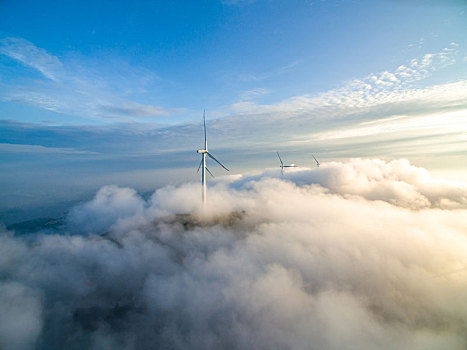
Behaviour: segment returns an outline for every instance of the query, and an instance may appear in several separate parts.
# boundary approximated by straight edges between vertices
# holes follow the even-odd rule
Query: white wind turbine
[[[278,157],[280,161],[281,165],[280,165],[282,177],[284,174],[284,168],[297,167],[295,164],[285,165],[284,164],[278,152],[276,151]]]
[[[206,201],[206,171],[212,176],[214,177],[212,173],[209,170],[206,165],[206,155],[213,159],[216,162],[226,170],[230,171],[212,155],[208,152],[207,141],[206,129],[205,116],[205,111],[203,111],[204,136],[204,149],[197,150],[197,153],[201,154],[202,158],[200,164],[198,168],[198,174],[200,169],[202,169],[202,199],[203,207],[205,207]]]

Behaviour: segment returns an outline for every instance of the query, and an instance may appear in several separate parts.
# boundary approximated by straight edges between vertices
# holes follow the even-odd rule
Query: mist
[[[160,188],[146,201],[134,189],[111,186],[101,188],[92,200],[71,209],[63,226],[56,232],[33,232],[23,236],[3,228],[0,237],[0,349],[11,349],[367,349],[466,349],[467,342],[467,185],[433,178],[427,170],[414,166],[404,159],[388,162],[377,159],[352,159],[346,162],[323,163],[320,168],[291,168],[282,178],[279,167],[260,173],[218,178],[208,189],[208,205],[205,212],[200,212],[200,184],[194,183]]]

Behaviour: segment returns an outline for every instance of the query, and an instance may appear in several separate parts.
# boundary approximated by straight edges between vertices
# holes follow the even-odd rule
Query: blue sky
[[[405,158],[436,173],[457,178],[465,176],[467,113],[467,2],[462,0],[378,0],[281,1],[277,0],[133,1],[23,1],[3,0],[0,4],[0,139],[2,210],[10,211],[45,203],[49,204],[83,198],[100,186],[110,183],[132,186],[144,192],[167,183],[196,179],[197,156],[192,153],[201,143],[200,121],[203,108],[207,110],[210,145],[218,156],[237,173],[276,166],[273,152],[278,149],[298,164],[308,165],[309,153],[317,153],[324,161],[355,157]]]

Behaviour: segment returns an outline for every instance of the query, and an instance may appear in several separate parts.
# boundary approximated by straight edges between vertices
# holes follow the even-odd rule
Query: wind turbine
[[[315,158],[313,154],[312,155],[312,156],[316,162],[317,167],[321,166],[320,165],[319,161]]]
[[[197,150],[197,153],[201,154],[202,158],[200,164],[198,168],[198,174],[200,169],[202,169],[202,178],[201,176],[202,184],[202,199],[203,207],[205,207],[206,201],[206,171],[212,176],[214,177],[212,173],[209,170],[206,165],[206,155],[208,156],[216,162],[222,167],[226,170],[229,171],[225,166],[216,159],[213,155],[208,152],[207,141],[206,127],[205,118],[205,111],[203,111],[204,138],[204,149]]]
[[[284,168],[294,167],[298,167],[294,164],[286,165],[285,166],[278,152],[276,151],[278,157],[280,161],[281,165],[280,165],[282,177],[284,174]]]

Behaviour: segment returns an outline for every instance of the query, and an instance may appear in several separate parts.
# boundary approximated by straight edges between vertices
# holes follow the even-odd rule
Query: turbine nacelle
[[[206,153],[208,153],[208,151],[206,150],[197,150],[197,153],[201,154]]]
[[[281,169],[281,174],[284,175],[284,168],[297,167],[295,164],[285,165],[282,160],[282,159],[277,151],[276,152],[276,153],[280,161],[281,165],[279,166]]]

